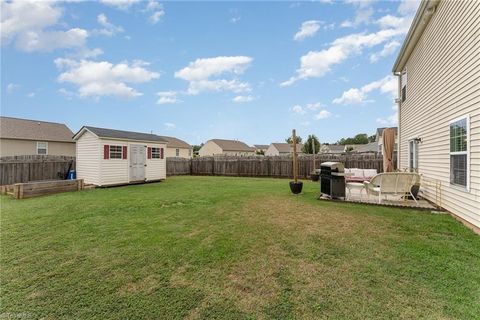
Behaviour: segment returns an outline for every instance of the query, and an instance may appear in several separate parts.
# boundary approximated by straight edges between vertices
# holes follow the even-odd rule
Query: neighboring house
[[[377,128],[375,143],[376,141],[378,145],[378,150],[376,150],[382,154],[383,154],[383,131],[387,128]],[[398,146],[398,127],[393,127],[395,130],[395,141],[394,150],[396,153]]]
[[[191,145],[184,141],[174,137],[164,136],[159,136],[167,142],[166,157],[174,157],[187,158],[191,158],[193,154],[193,150]]]
[[[265,153],[266,156],[278,156],[291,155],[293,152],[293,145],[292,145],[288,143],[271,143]],[[298,154],[302,153],[303,144],[297,144],[297,152]]]
[[[367,144],[364,144],[352,145],[353,148],[352,152],[355,153],[374,153],[378,152],[378,144],[375,140],[375,142],[371,142]]]
[[[480,229],[480,65],[478,36],[480,32],[480,1],[441,1],[422,1],[393,68],[393,72],[398,77],[399,97],[398,101],[399,113],[399,143],[398,158],[399,168],[418,172],[424,177],[441,183],[441,203],[444,208]],[[425,197],[433,201],[436,193],[433,186],[422,185],[422,189]]]
[[[87,183],[100,186],[115,185],[161,180],[166,178],[166,167],[165,152],[167,141],[156,135],[150,134],[84,126],[75,134],[74,138],[77,142],[77,155],[76,162],[77,178],[82,179]]]
[[[254,147],[256,153],[259,154],[263,152],[264,155],[267,150],[269,146],[270,145],[261,145],[257,144],[252,146]]]
[[[75,141],[72,139],[73,133],[65,124],[7,117],[0,117],[0,156],[43,155],[75,156]]]
[[[249,146],[243,142],[236,140],[213,139],[208,141],[203,145],[199,151],[199,156],[215,156],[219,155],[234,156],[248,156],[255,155],[255,149]]]
[[[329,144],[325,144],[320,147],[320,153],[336,154],[340,154],[345,152],[345,145]]]

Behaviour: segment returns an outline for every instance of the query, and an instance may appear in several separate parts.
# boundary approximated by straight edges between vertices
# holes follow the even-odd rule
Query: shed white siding
[[[76,164],[77,178],[84,179],[84,183],[98,185],[100,184],[100,165],[101,153],[100,146],[99,139],[94,135],[87,131],[77,140],[76,147]]]
[[[480,228],[480,54],[480,1],[440,1],[435,12],[407,61],[406,66],[408,79],[406,99],[400,106],[399,118],[400,122],[400,147],[399,168],[404,169],[408,167],[408,140],[414,138],[421,138],[418,156],[418,171],[426,177],[439,180],[442,184],[442,204],[444,208]],[[449,122],[462,116],[469,116],[470,122],[469,166],[470,178],[469,189],[450,185]],[[432,189],[426,187],[426,195],[433,200],[434,194]]]
[[[166,179],[166,144],[156,142],[121,140],[100,138],[86,129],[77,140],[77,161],[76,165],[78,178],[84,179],[85,183],[101,186],[128,184],[130,181],[130,151],[132,145],[140,145],[145,146],[146,157],[145,176],[145,181],[152,181]],[[104,146],[127,146],[127,159],[104,159]],[[153,148],[163,148],[164,155],[163,159],[148,159],[148,147]]]

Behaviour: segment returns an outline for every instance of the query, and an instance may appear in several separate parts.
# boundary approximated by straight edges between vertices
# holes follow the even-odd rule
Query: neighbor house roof
[[[259,149],[267,149],[269,146],[270,145],[256,144],[252,146],[254,146],[254,148]]]
[[[191,145],[184,141],[180,139],[174,137],[164,136],[159,136],[163,139],[167,141],[167,146],[173,148],[181,148],[190,149],[192,148]]]
[[[373,152],[377,152],[378,150],[378,142],[371,142],[367,144],[354,145],[353,148],[353,152],[360,153]]]
[[[0,117],[0,138],[17,139],[27,140],[46,141],[74,142],[72,138],[73,132],[64,124],[51,122],[5,117]]]
[[[88,126],[84,126],[75,134],[74,139],[78,139],[85,130],[87,130],[91,132],[100,138],[108,138],[122,140],[150,141],[165,143],[167,143],[167,141],[158,135],[152,134],[143,133],[111,129],[94,127]]]
[[[422,0],[402,46],[392,69],[394,73],[402,71],[409,57],[421,36],[434,12],[436,7],[441,0]]]
[[[322,145],[320,149],[321,151],[327,149],[331,152],[336,153],[343,153],[345,149],[345,147],[344,145],[330,144],[328,145]]]
[[[292,145],[288,143],[272,143],[272,144],[279,152],[280,153],[291,153],[293,150],[293,145]],[[297,144],[297,152],[301,152],[302,148],[303,148],[303,144]]]
[[[251,152],[256,151],[251,147],[244,143],[244,142],[236,140],[217,139],[213,139],[209,141],[211,141],[218,145],[223,151],[249,151]]]

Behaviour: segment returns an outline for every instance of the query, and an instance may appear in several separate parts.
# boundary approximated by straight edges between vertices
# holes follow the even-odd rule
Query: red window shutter
[[[122,153],[122,159],[127,159],[127,146],[123,146]]]
[[[104,145],[104,159],[109,159],[109,145]]]
[[[164,159],[164,148],[160,148],[160,158],[163,159]]]
[[[149,147],[147,149],[147,156],[148,154],[147,158],[150,159],[152,158],[152,149],[153,148]]]

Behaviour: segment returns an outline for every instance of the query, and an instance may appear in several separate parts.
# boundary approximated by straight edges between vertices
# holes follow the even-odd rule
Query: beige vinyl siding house
[[[193,149],[191,145],[184,141],[180,139],[174,137],[166,136],[159,136],[167,142],[166,157],[192,158],[193,154]]]
[[[199,151],[199,156],[217,156],[221,155],[228,156],[250,156],[255,155],[255,149],[249,146],[243,142],[236,140],[217,139],[213,139],[208,141],[203,145]]]
[[[75,156],[75,141],[72,139],[73,133],[65,124],[33,120],[5,117],[0,117],[0,157],[9,156],[38,155]]]
[[[418,171],[423,177],[441,182],[442,206],[449,211],[476,227],[480,227],[480,40],[480,1],[445,1],[422,1],[393,69],[399,80],[399,168]],[[425,196],[434,201],[435,190],[429,186],[423,186]]]
[[[108,129],[85,126],[73,137],[77,142],[77,157],[76,162],[77,178],[84,179],[85,183],[101,186],[118,185],[132,183],[155,181],[166,179],[166,168],[165,151],[167,142],[158,136],[150,134]]]
[[[266,156],[284,156],[291,155],[293,152],[293,145],[286,143],[271,143],[265,153]],[[297,153],[302,153],[303,144],[297,144]]]

